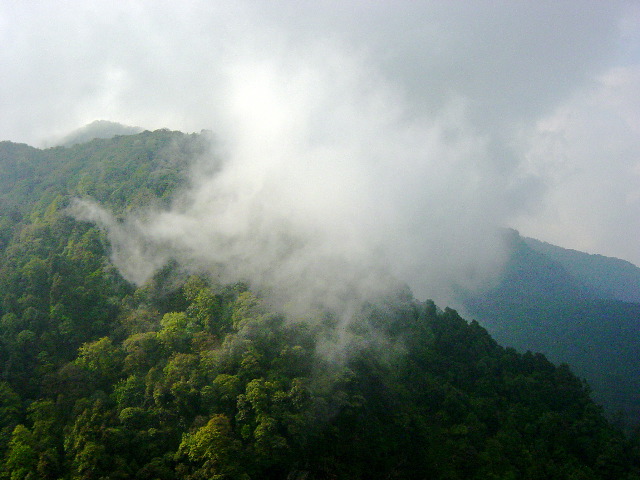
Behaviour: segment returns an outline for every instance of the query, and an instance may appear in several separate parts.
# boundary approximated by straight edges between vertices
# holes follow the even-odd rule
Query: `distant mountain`
[[[569,364],[579,376],[584,377],[593,388],[595,398],[604,404],[610,412],[623,411],[630,423],[640,423],[640,303],[619,300],[633,298],[634,285],[625,283],[634,281],[638,268],[621,260],[571,251],[520,236],[512,230],[508,235],[508,243],[511,253],[498,286],[480,295],[463,295],[464,310],[482,324],[498,342],[522,351],[540,351],[555,362]]]
[[[559,247],[551,244],[530,238],[524,238],[525,243],[532,249],[542,254],[561,265],[573,277],[589,287],[595,295],[601,298],[619,300],[629,302],[640,303],[640,268],[625,260],[599,255],[593,255],[578,251]]]
[[[103,120],[97,120],[68,134],[54,143],[55,146],[71,146],[88,142],[96,138],[107,139],[120,135],[133,135],[142,132],[143,128],[123,125],[119,123]]]

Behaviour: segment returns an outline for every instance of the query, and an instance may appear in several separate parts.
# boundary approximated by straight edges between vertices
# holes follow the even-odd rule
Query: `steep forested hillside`
[[[633,268],[626,268],[627,262],[605,261],[604,257],[590,256],[576,252],[566,253],[555,247],[540,247],[540,242],[523,239],[515,232],[511,232],[509,241],[512,253],[499,286],[481,296],[465,298],[465,306],[472,316],[480,321],[499,342],[522,351],[530,350],[543,352],[556,362],[566,362],[582,377],[586,378],[593,389],[595,397],[606,406],[611,413],[623,412],[627,424],[636,425],[640,422],[640,304],[622,301],[615,298],[613,291],[623,291],[613,282],[609,291],[593,279],[598,267],[609,273],[619,267],[633,275]],[[626,287],[627,293],[633,288],[631,284]],[[564,267],[566,263],[574,266],[570,269]],[[624,274],[615,276],[619,280]],[[563,262],[556,260],[559,255]]]
[[[74,196],[91,196],[118,214],[141,206],[166,202],[186,179],[186,166],[207,149],[206,136],[159,131],[44,150],[0,142],[0,206],[2,241],[0,249],[0,440],[1,476],[10,479],[357,479],[640,478],[638,446],[609,424],[584,385],[566,366],[555,366],[540,354],[521,354],[498,345],[478,323],[465,321],[454,311],[416,300],[404,289],[361,307],[347,328],[331,310],[294,318],[284,316],[245,284],[221,285],[171,264],[139,288],[126,282],[109,263],[109,246],[103,231],[67,216],[65,207]]]

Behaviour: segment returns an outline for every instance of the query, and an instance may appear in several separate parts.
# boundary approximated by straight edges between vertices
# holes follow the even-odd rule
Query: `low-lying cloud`
[[[236,63],[228,67],[218,125],[213,127],[218,139],[209,157],[196,162],[189,186],[168,210],[139,212],[118,223],[95,203],[77,202],[74,208],[77,217],[106,226],[113,246],[113,260],[127,279],[141,284],[171,257],[187,268],[208,271],[225,282],[245,280],[287,305],[322,304],[336,309],[349,298],[363,301],[406,281],[419,298],[433,298],[443,305],[451,302],[451,284],[479,289],[499,271],[504,254],[497,229],[522,208],[522,202],[514,200],[526,189],[535,192],[535,178],[520,174],[516,164],[505,170],[497,166],[491,141],[469,123],[464,99],[457,99],[429,116],[415,116],[403,94],[366,60],[323,43],[296,57]],[[209,168],[211,162],[220,163],[220,169]]]

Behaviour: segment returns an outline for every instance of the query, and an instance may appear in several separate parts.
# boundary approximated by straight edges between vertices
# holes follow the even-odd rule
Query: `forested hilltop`
[[[586,387],[566,366],[556,366],[540,355],[500,347],[478,323],[465,321],[454,311],[416,300],[404,289],[362,306],[345,332],[333,311],[317,311],[312,317],[287,318],[247,284],[222,285],[171,263],[143,286],[129,285],[111,265],[105,233],[92,224],[75,220],[65,210],[73,197],[92,197],[118,215],[140,207],[166,204],[187,180],[188,165],[208,150],[209,137],[162,130],[43,150],[0,141],[0,452],[3,479],[380,479],[640,479],[639,445],[608,423]],[[327,351],[327,345],[342,345],[340,350]]]

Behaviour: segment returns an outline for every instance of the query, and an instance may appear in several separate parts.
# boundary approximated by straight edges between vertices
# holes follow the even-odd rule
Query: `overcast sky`
[[[440,215],[455,215],[459,221],[451,234],[463,234],[465,221],[514,227],[526,235],[570,248],[624,258],[640,266],[640,3],[632,1],[310,1],[0,1],[0,139],[40,145],[94,120],[105,119],[150,129],[166,127],[189,132],[210,129],[240,156],[259,157],[265,145],[243,137],[249,133],[284,143],[294,137],[291,155],[313,150],[316,161],[322,151],[346,144],[338,162],[335,149],[330,152],[332,170],[353,180],[362,176],[362,154],[372,159],[371,171],[380,177],[352,194],[367,199],[372,188],[396,208],[411,212],[392,222],[393,212],[380,215],[396,227],[427,235],[420,217],[436,223]],[[409,236],[393,248],[412,252],[420,236]],[[337,191],[333,209],[354,200]],[[301,169],[286,179],[303,184],[306,170]],[[278,168],[254,159],[250,169]],[[324,190],[310,193],[315,202],[327,194]],[[430,164],[415,152],[429,151]],[[452,240],[440,235],[429,244]],[[420,189],[437,193],[421,197]],[[334,191],[345,185],[336,179]]]

